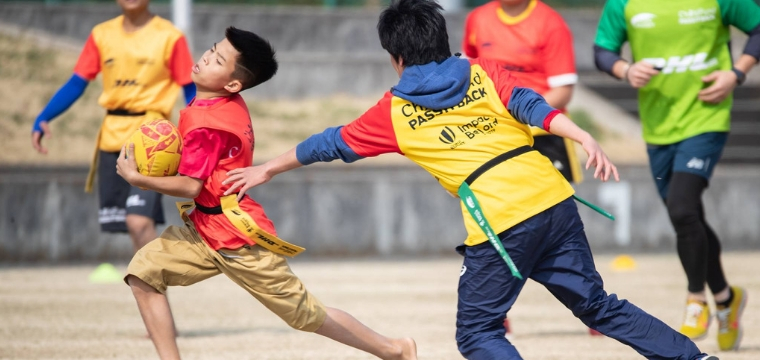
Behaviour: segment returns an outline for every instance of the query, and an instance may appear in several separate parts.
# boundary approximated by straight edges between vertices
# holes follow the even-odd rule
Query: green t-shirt
[[[698,99],[698,92],[711,84],[702,82],[701,78],[716,70],[729,70],[733,67],[728,45],[730,39],[729,24],[747,33],[760,24],[760,7],[752,0],[608,0],[603,10],[595,41],[597,46],[618,53],[626,40],[630,42],[634,61],[646,61],[662,69],[660,74],[653,77],[647,85],[639,90],[639,109],[645,142],[652,144],[671,144],[707,132],[725,132],[730,130],[730,110],[732,103],[732,95],[718,104],[708,104]]]

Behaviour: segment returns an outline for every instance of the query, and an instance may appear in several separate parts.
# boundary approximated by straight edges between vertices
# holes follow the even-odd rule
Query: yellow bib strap
[[[97,171],[99,160],[99,145],[101,137],[101,130],[99,130],[95,144],[95,148],[90,165],[84,189],[86,193],[91,193],[93,189]]]
[[[192,209],[195,205],[193,201],[185,201],[183,202],[176,202],[175,204],[178,210],[181,219],[185,222],[189,221],[189,216],[188,218],[187,212]]]
[[[237,200],[237,194],[231,194],[221,198],[221,202],[222,212],[233,225],[257,244],[273,252],[281,255],[293,257],[305,251],[305,248],[292,244],[273,235],[258,227],[249,214],[241,209]],[[193,201],[177,202],[176,205],[183,221],[188,221],[187,212],[195,206]]]

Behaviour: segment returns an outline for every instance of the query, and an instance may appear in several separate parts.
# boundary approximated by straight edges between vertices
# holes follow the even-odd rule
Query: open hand
[[[262,165],[230,170],[227,174],[228,178],[221,183],[224,185],[233,184],[224,193],[225,196],[236,192],[238,193],[238,201],[240,201],[249,189],[267,182],[271,180],[271,176],[267,174],[265,167]]]
[[[616,181],[619,181],[619,177],[618,172],[614,164],[610,161],[597,142],[592,137],[581,143],[581,145],[588,155],[588,157],[585,168],[588,170],[591,166],[595,167],[594,176],[595,179],[599,179],[604,182],[608,181],[612,175]]]
[[[134,143],[130,143],[122,147],[121,151],[117,159],[116,168],[117,173],[129,183],[133,185],[134,178],[140,175],[137,169],[137,165],[134,154]]]
[[[698,93],[698,99],[705,102],[715,104],[719,103],[725,99],[733,90],[737,84],[737,78],[735,72],[728,70],[717,70],[701,78],[703,82],[708,83],[712,82],[712,84]]]
[[[49,123],[47,121],[43,121],[38,124],[43,131],[34,131],[32,134],[32,145],[35,150],[39,153],[43,154],[47,154],[48,150],[42,145],[42,139],[45,135],[50,139],[52,134],[49,127]]]

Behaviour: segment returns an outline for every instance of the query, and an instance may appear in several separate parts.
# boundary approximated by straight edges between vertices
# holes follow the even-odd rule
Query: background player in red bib
[[[99,179],[99,221],[103,232],[129,232],[134,248],[138,249],[156,237],[155,224],[165,222],[160,194],[131,186],[115,173],[115,167],[120,148],[141,124],[156,119],[169,119],[181,85],[187,102],[195,95],[195,86],[189,76],[193,61],[184,35],[168,21],[151,13],[148,8],[149,0],[116,0],[123,11],[122,15],[95,26],[87,40],[70,79],[53,97],[36,119],[32,133],[32,146],[43,155],[48,151],[42,144],[42,137],[51,135],[49,122],[68,109],[83,93],[88,84],[100,73],[103,81],[103,90],[98,103],[108,111],[101,126],[96,144],[96,149],[85,191],[90,192],[96,172]]]

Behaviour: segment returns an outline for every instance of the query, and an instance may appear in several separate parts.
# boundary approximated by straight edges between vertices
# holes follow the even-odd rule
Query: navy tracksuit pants
[[[648,359],[665,359],[694,360],[704,356],[692,341],[632,304],[604,291],[602,279],[596,269],[576,205],[572,199],[568,199],[499,234],[499,239],[525,279],[530,278],[543,285],[587,326],[630,346]],[[458,246],[457,251],[465,257],[458,290],[459,294],[456,338],[459,350],[465,358],[476,360],[496,360],[521,359],[517,350],[504,336],[503,319],[516,300],[525,282],[512,276],[507,266],[489,242],[473,246]]]

